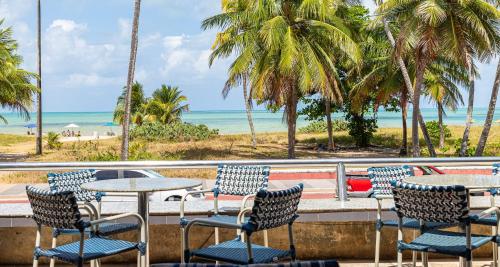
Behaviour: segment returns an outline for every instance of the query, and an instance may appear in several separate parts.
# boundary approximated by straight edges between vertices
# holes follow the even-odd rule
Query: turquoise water
[[[112,112],[47,112],[43,114],[43,132],[53,131],[60,132],[66,128],[63,127],[71,123],[77,124],[81,128],[72,128],[71,130],[80,131],[84,135],[90,135],[95,131],[102,135],[110,129],[117,133],[121,132],[119,126],[103,126],[103,124],[112,121]],[[246,115],[245,111],[191,111],[183,115],[183,120],[190,123],[205,124],[209,127],[219,129],[221,133],[225,134],[234,133],[245,133],[249,131]],[[254,123],[257,132],[273,132],[286,131],[286,126],[282,120],[282,113],[273,113],[265,111],[253,111]],[[13,133],[24,134],[28,130],[24,126],[35,121],[35,114],[32,115],[31,121],[25,121],[13,113],[1,113],[10,123],[6,125],[0,123],[0,133]],[[379,127],[401,127],[401,117],[400,113],[392,112],[379,111],[378,116],[378,121]],[[455,112],[448,112],[445,122],[450,125],[464,125],[466,117],[466,109],[460,109]],[[487,108],[476,108],[474,111],[474,123],[477,125],[482,125],[487,112]],[[426,121],[437,120],[437,109],[427,108],[421,110]],[[298,128],[309,124],[303,117],[299,117],[298,122]],[[494,121],[500,120],[500,108],[497,108],[495,114]],[[336,113],[333,118],[342,117],[342,114]],[[408,117],[410,123],[411,116]]]

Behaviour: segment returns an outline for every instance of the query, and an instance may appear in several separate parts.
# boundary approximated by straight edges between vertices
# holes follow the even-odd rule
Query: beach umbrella
[[[79,126],[73,123],[67,125],[63,128],[78,128]]]
[[[31,129],[32,128],[36,128],[36,124],[32,123],[25,125],[24,127]]]

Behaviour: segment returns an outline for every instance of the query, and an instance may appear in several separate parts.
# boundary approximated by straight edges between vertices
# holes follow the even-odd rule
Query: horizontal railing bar
[[[98,162],[4,162],[0,163],[0,171],[43,170],[60,170],[90,168],[97,169],[155,169],[178,168],[202,168],[215,167],[219,164],[263,165],[267,165],[279,167],[315,166],[330,165],[333,167],[340,163],[347,165],[370,165],[393,164],[421,164],[440,165],[445,164],[449,165],[478,164],[483,164],[496,162],[500,162],[500,157],[456,157],[452,158],[335,158],[313,159],[281,159],[259,160],[189,160],[167,161],[120,161]]]

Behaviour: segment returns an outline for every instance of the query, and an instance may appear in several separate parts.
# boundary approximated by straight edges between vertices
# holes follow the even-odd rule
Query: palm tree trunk
[[[243,92],[247,117],[249,125],[251,132],[252,142],[252,146],[255,150],[257,147],[256,134],[255,132],[252,115],[251,110],[251,99],[248,94],[247,89],[247,79],[246,75],[243,75],[243,81],[242,79],[243,87]]]
[[[333,150],[335,146],[333,138],[333,128],[331,116],[331,103],[329,99],[325,99],[325,110],[327,122],[328,142],[328,150]]]
[[[129,64],[127,80],[127,90],[125,102],[125,108],[124,121],[122,125],[122,139],[121,156],[121,160],[128,160],[129,135],[131,112],[131,104],[132,86],[134,78],[136,58],[137,54],[138,38],[138,27],[140,11],[141,0],[135,0],[134,14],[133,21],[131,41],[131,46]]]
[[[420,126],[429,151],[430,157],[436,157],[436,153],[427,130],[424,119],[420,112],[420,109],[418,109],[418,117],[417,119]],[[403,76],[406,87],[408,90],[408,94],[412,96],[413,89],[412,82],[405,64],[401,56],[397,54],[397,61]],[[395,40],[390,30],[388,22],[384,19],[384,29],[387,36],[392,46],[395,47]],[[413,121],[415,116],[412,116],[412,127],[413,129]],[[413,133],[414,133],[412,129],[412,139],[413,141]],[[420,151],[418,151],[418,155],[420,155]],[[417,131],[417,137],[418,135],[418,129]],[[415,151],[413,154],[415,155]]]
[[[42,76],[41,69],[42,71],[41,61],[42,63],[41,56],[41,0],[38,0],[37,3],[37,66],[38,74],[37,85],[38,89],[37,98],[37,120],[36,125],[37,123],[36,144],[36,154],[41,156],[42,152]]]
[[[489,106],[487,114],[481,135],[479,139],[475,154],[475,156],[482,156],[488,138],[492,123],[495,111],[498,94],[500,83],[500,59],[497,65],[497,69],[493,87],[492,90]]]
[[[470,61],[468,65],[469,83],[469,91],[468,100],[467,115],[465,128],[459,153],[459,156],[463,157],[466,156],[466,153],[468,145],[470,130],[472,123],[473,108],[475,89],[475,85],[473,71],[473,63],[471,58]]]
[[[407,111],[408,105],[407,92],[406,88],[402,88],[402,94],[400,99],[400,103],[402,114],[402,144],[400,150],[400,156],[407,156],[408,154],[408,144],[407,123],[407,115],[408,109]]]
[[[288,137],[288,158],[291,159],[295,158],[295,135],[296,131],[297,103],[297,96],[295,90],[295,85],[290,84],[288,89],[287,104],[287,112],[286,117],[287,115]]]
[[[419,135],[419,129],[418,129],[420,110],[419,104],[420,102],[421,88],[423,83],[423,79],[425,68],[422,64],[419,66],[417,66],[415,84],[415,88],[414,90],[412,104],[413,102],[412,117],[412,153],[413,157],[420,157],[421,153],[420,154]]]
[[[439,133],[439,148],[442,149],[444,148],[445,135],[444,131],[443,118],[443,107],[441,102],[439,101],[437,102],[438,106],[438,115]]]

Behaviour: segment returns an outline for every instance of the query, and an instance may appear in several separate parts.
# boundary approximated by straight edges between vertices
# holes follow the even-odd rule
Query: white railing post
[[[344,163],[340,162],[337,165],[337,200],[342,201],[348,201],[347,188],[347,181],[345,167]]]

